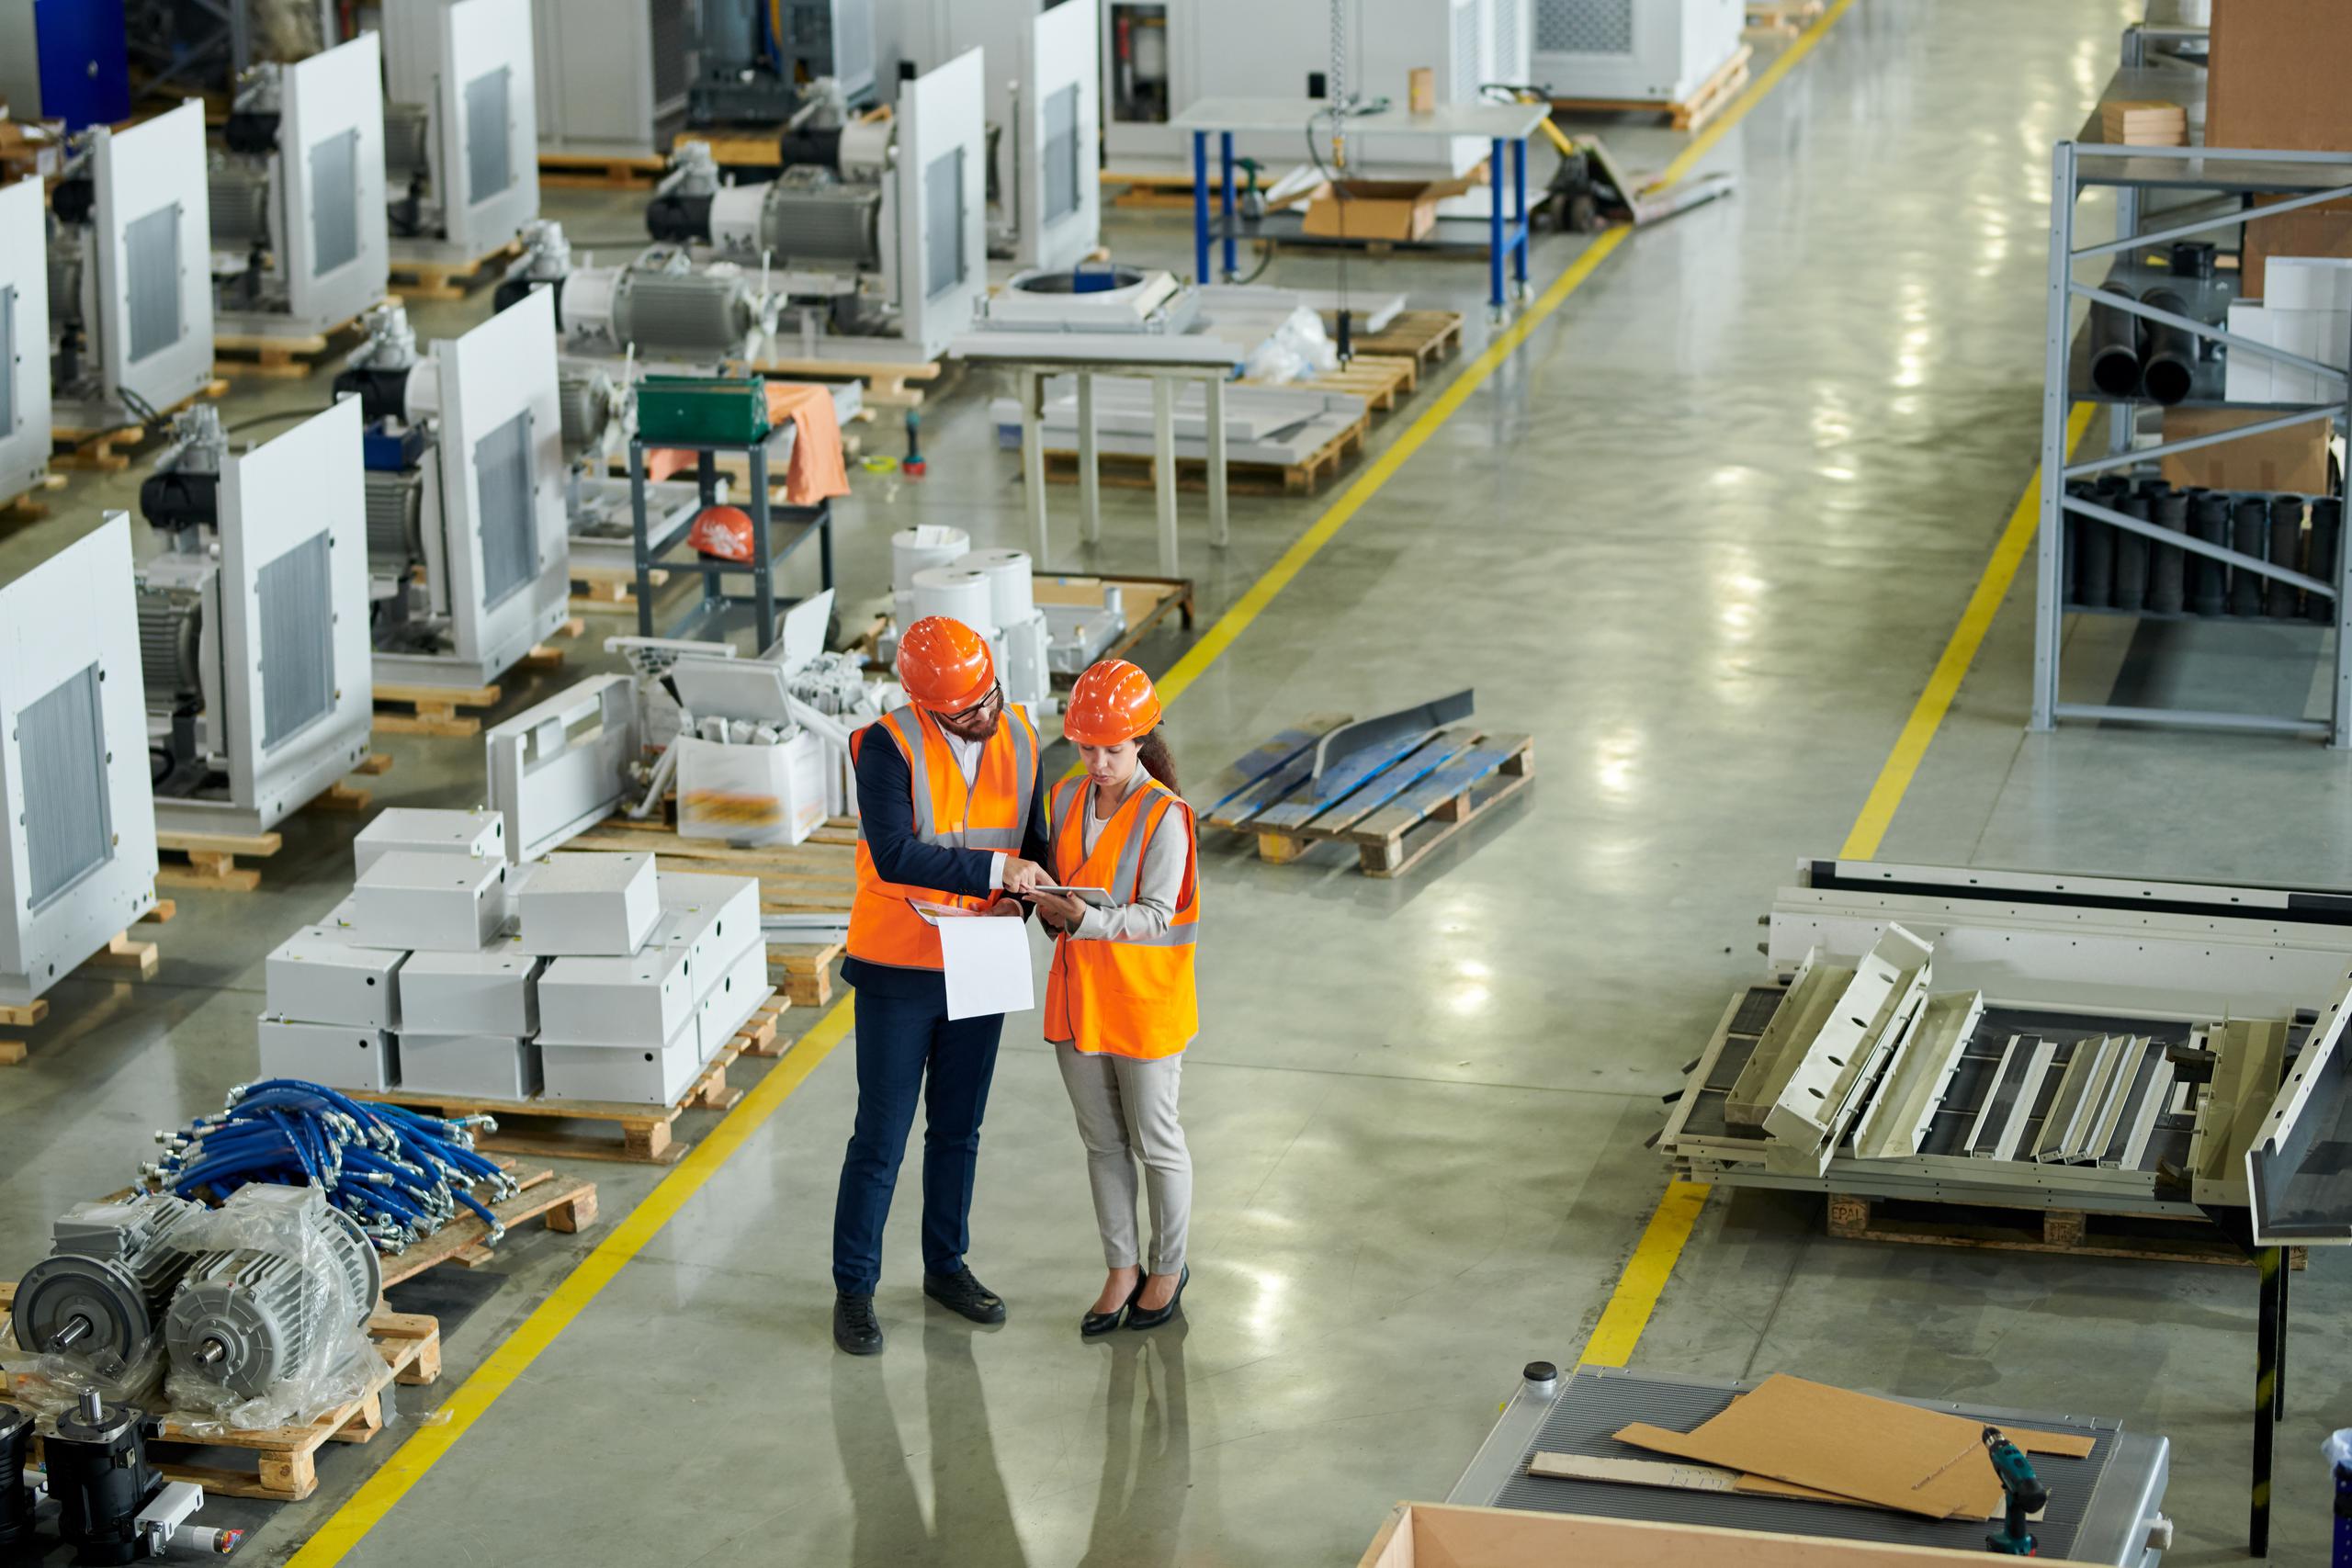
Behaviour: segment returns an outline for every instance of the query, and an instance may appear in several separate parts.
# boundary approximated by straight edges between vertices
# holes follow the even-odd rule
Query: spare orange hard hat
[[[952,715],[972,708],[986,699],[996,679],[992,658],[987,641],[979,633],[957,620],[943,616],[928,616],[916,621],[902,637],[897,658],[898,677],[914,705],[933,713]]]
[[[1064,733],[1073,743],[1090,746],[1113,746],[1148,733],[1161,717],[1161,706],[1148,676],[1138,666],[1121,660],[1093,664],[1078,678],[1064,713]]]
[[[754,534],[752,519],[741,509],[728,505],[716,505],[704,508],[697,515],[690,530],[689,542],[698,553],[747,565],[754,563]]]

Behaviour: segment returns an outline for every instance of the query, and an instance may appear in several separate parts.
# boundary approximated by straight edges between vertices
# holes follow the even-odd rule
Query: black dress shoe
[[[1120,1327],[1124,1317],[1132,1309],[1143,1288],[1141,1277],[1125,1303],[1107,1313],[1087,1313],[1081,1316],[1080,1331],[1083,1337],[1094,1337],[1108,1334]]]
[[[1166,1304],[1159,1309],[1145,1309],[1137,1305],[1131,1306],[1126,1314],[1126,1327],[1136,1330],[1147,1330],[1162,1325],[1177,1314],[1184,1290],[1189,1281],[1189,1265],[1184,1265],[1181,1271],[1178,1285]]]
[[[1003,1323],[1007,1313],[1002,1299],[990,1292],[966,1268],[950,1276],[926,1272],[923,1284],[924,1294],[973,1322],[987,1325]]]
[[[886,1338],[874,1314],[872,1295],[837,1292],[833,1319],[833,1336],[838,1348],[852,1355],[867,1356],[881,1353]]]

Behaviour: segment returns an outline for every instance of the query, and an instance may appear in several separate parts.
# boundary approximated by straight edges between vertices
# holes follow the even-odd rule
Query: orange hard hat
[[[933,713],[953,715],[972,708],[986,699],[996,679],[992,658],[987,641],[979,633],[957,620],[943,616],[927,616],[914,622],[902,637],[897,658],[897,674],[913,705]]]
[[[1064,731],[1072,743],[1091,746],[1113,746],[1148,733],[1161,717],[1161,705],[1149,678],[1137,665],[1123,660],[1110,660],[1092,665],[1078,678],[1064,714]]]
[[[728,505],[715,505],[704,508],[696,516],[690,532],[689,542],[699,554],[752,565],[754,558],[754,534],[752,519],[742,509]]]

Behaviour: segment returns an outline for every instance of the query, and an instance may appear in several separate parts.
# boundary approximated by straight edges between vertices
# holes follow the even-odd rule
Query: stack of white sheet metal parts
[[[2300,1243],[2352,1239],[2352,1184],[2331,1162],[2352,1121],[2352,1069],[2340,1042],[2352,999],[2352,899],[2319,892],[1815,861],[1778,897],[1770,919],[1771,978],[1737,992],[1673,1104],[1658,1146],[1686,1176],[1716,1183],[2109,1212],[2181,1213],[2252,1207],[2256,1235]]]

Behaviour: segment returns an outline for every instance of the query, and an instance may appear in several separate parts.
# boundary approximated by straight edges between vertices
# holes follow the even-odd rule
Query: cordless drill
[[[2030,1516],[2046,1506],[2049,1495],[2022,1450],[2004,1436],[1998,1427],[1987,1425],[1980,1436],[2005,1495],[2006,1515],[2003,1529],[1986,1537],[1988,1550],[1994,1553],[2025,1557],[2038,1554],[2037,1542],[2027,1528]]]

